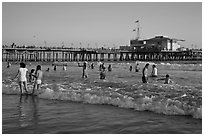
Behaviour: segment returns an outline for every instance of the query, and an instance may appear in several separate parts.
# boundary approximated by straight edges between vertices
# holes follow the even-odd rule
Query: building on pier
[[[130,40],[130,46],[121,46],[120,49],[138,52],[153,52],[170,51],[174,51],[178,50],[181,46],[179,42],[182,42],[186,40],[183,40],[179,39],[164,37],[166,36],[156,36],[153,38],[141,40],[137,39],[133,40]]]

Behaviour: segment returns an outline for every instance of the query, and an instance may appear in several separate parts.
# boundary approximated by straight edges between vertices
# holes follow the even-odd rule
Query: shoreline
[[[141,81],[141,72],[137,73],[128,71],[129,64],[125,63],[117,63],[113,65],[113,72],[106,72],[106,80],[99,80],[99,75],[98,66],[96,66],[94,70],[88,69],[89,76],[86,80],[81,78],[82,70],[80,67],[77,67],[76,62],[72,62],[73,65],[69,65],[67,71],[63,71],[61,66],[58,67],[56,72],[52,70],[49,72],[45,72],[46,68],[52,65],[43,65],[44,78],[41,92],[38,97],[45,99],[67,100],[71,100],[77,102],[83,102],[93,104],[108,104],[113,105],[119,107],[128,108],[138,110],[148,110],[153,111],[157,113],[167,114],[189,115],[197,117],[202,119],[200,112],[202,112],[201,107],[199,106],[201,102],[200,97],[202,93],[202,81],[200,84],[200,71],[178,71],[170,69],[169,71],[167,68],[168,65],[164,65],[164,67],[161,67],[159,75],[163,75],[168,71],[176,83],[175,85],[166,85],[161,82],[157,82],[150,78],[150,84],[143,84]],[[17,94],[16,90],[18,90],[18,84],[12,83],[5,86],[12,89],[10,91],[3,89],[3,93],[8,94]],[[14,65],[9,69],[4,70],[10,72],[7,76],[5,71],[3,74],[3,80],[6,77],[11,76],[15,74],[15,69],[18,68],[18,65]],[[35,64],[31,63],[33,64],[27,68],[32,68]],[[186,106],[186,102],[193,102],[188,104]],[[142,65],[146,63],[141,63]]]

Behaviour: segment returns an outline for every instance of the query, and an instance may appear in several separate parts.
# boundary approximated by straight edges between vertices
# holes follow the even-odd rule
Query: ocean
[[[99,80],[98,64],[94,61],[95,69],[88,69],[88,79],[81,79],[82,68],[77,66],[77,62],[67,62],[67,71],[63,71],[61,65],[57,66],[56,72],[50,64],[34,63],[27,65],[27,69],[35,68],[37,64],[42,64],[43,75],[44,74],[42,87],[37,96],[20,96],[18,84],[14,81],[8,80],[13,78],[17,72],[19,65],[13,63],[10,68],[6,68],[6,64],[2,64],[2,134],[19,134],[23,133],[30,134],[55,134],[59,133],[72,134],[157,134],[202,134],[202,63],[185,63],[157,62],[159,78],[164,77],[167,73],[175,83],[166,85],[162,81],[158,81],[154,78],[149,78],[149,83],[144,85],[141,81],[141,70],[146,62],[138,62],[140,65],[140,72],[129,71],[130,64],[134,67],[135,63],[131,62],[116,63],[106,62],[104,66],[112,65],[113,69],[111,72],[106,72],[106,80]],[[150,62],[149,73],[151,73],[151,67],[154,62]],[[31,92],[32,85],[29,84],[28,87]],[[50,68],[50,72],[45,72],[48,67]]]

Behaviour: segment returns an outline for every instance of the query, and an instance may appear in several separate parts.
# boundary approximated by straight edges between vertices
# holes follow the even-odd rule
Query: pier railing
[[[202,60],[202,51],[195,51],[191,50],[187,51],[165,51],[151,52],[147,51],[143,52],[130,51],[126,51],[115,49],[110,50],[106,49],[94,49],[74,48],[2,48],[2,61],[55,61],[134,61],[138,60],[145,61],[175,61]]]

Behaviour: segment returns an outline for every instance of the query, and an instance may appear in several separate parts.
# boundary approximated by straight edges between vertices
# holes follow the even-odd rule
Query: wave
[[[202,91],[192,87],[186,86],[175,85],[153,84],[141,84],[141,83],[130,86],[126,86],[125,88],[120,88],[106,87],[94,85],[91,86],[86,84],[78,83],[69,83],[63,82],[65,83],[46,84],[42,84],[41,90],[38,93],[38,97],[43,99],[71,101],[78,102],[93,104],[106,104],[124,108],[133,109],[139,111],[150,111],[167,115],[190,115],[194,118],[202,119]],[[19,88],[17,83],[13,82],[10,84],[2,84],[3,89],[2,90],[3,94],[19,94]],[[28,84],[28,90],[31,91],[32,89],[32,85]],[[108,82],[107,80],[103,82]]]
[[[167,70],[175,70],[190,71],[202,71],[202,64],[175,64],[165,63],[161,63],[160,62],[159,67],[164,69]]]
[[[146,62],[141,61],[137,61],[133,63],[128,62],[118,63],[117,62],[118,66],[115,67],[121,67],[121,66],[125,68],[127,68],[127,66],[131,65],[135,66],[137,62],[139,64],[140,68],[143,68],[146,63],[148,63],[151,65],[149,66],[155,65],[158,67],[156,68],[167,70],[171,70],[186,71],[202,71],[202,64],[182,64],[170,63],[166,62],[168,63],[160,62],[161,63],[156,62],[158,63],[148,61]]]

